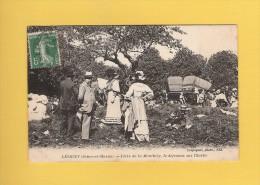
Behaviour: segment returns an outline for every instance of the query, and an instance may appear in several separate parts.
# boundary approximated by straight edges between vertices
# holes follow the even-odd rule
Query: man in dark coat
[[[61,111],[62,121],[60,129],[60,134],[63,136],[67,136],[68,138],[72,137],[74,130],[73,130],[76,113],[78,109],[78,102],[77,100],[78,90],[76,85],[72,80],[73,75],[69,74],[70,75],[67,75],[66,79],[61,82],[60,85],[61,95],[59,105]]]

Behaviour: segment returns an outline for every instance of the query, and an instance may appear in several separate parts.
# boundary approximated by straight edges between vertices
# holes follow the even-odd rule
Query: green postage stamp
[[[42,68],[59,66],[60,64],[60,60],[57,33],[55,32],[42,32],[38,33],[29,33],[28,36],[29,49],[30,59],[31,69]]]

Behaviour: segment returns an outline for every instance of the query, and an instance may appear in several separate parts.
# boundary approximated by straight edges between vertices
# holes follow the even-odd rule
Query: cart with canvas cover
[[[199,89],[208,90],[211,86],[212,84],[209,82],[205,80],[195,76],[188,76],[184,77],[176,76],[171,76],[167,78],[168,82],[168,87],[167,98],[170,100],[178,100],[180,93],[183,92],[188,102],[192,104],[196,104],[196,98]]]

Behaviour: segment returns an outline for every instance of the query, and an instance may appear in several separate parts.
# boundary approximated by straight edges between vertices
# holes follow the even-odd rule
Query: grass
[[[91,132],[92,141],[88,144],[96,147],[145,147],[149,148],[158,147],[181,147],[210,146],[238,146],[238,117],[224,114],[217,108],[210,108],[206,107],[200,108],[193,106],[188,106],[192,109],[188,111],[187,116],[192,123],[192,127],[188,129],[181,127],[178,129],[166,126],[165,121],[173,110],[178,110],[179,105],[162,105],[155,108],[153,107],[147,108],[147,115],[149,119],[150,142],[127,142],[124,136],[123,125],[105,125],[103,128],[99,127],[100,120],[105,117],[105,108],[103,107],[99,108],[96,113],[96,117],[101,118],[98,120],[93,120],[93,129]],[[50,118],[40,121],[29,121],[29,147],[52,147],[56,148],[65,147],[77,147],[80,141],[80,129],[74,136],[74,140],[65,141],[63,138],[59,137],[59,129],[61,121],[60,120],[59,115],[51,115]],[[238,113],[237,109],[233,108],[225,108],[227,110]],[[200,118],[195,116],[199,114],[203,114],[207,116]],[[43,133],[48,130],[50,134],[46,135]]]

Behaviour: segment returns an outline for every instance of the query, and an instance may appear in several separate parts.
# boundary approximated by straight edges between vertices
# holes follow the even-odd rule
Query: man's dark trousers
[[[71,137],[74,133],[74,125],[76,117],[76,114],[77,110],[61,110],[62,124],[61,122],[60,134],[64,136],[67,135],[69,137]]]

